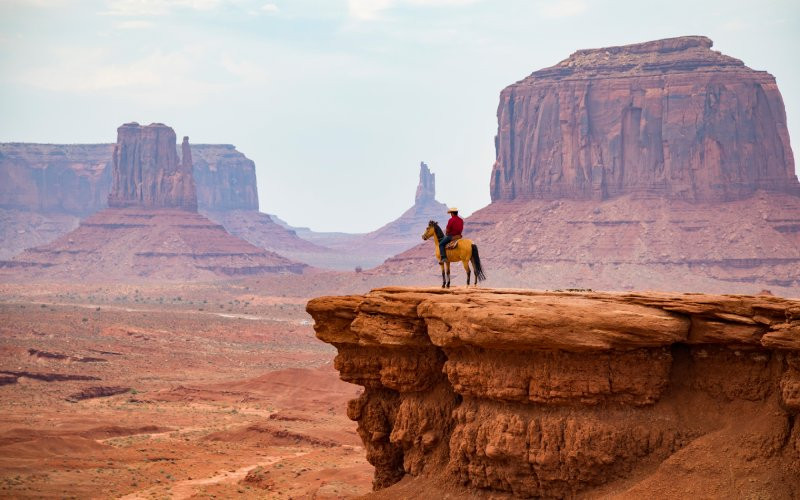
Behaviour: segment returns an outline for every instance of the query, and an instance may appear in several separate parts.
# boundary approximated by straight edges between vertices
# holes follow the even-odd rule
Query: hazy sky
[[[795,147],[800,129],[800,1],[781,1],[499,0],[0,0],[0,141],[68,143],[115,142],[117,125],[130,121],[166,123],[195,143],[231,143],[256,162],[262,212],[276,213],[290,223],[320,230],[369,231],[398,216],[412,204],[421,159],[437,174],[437,198],[469,213],[489,203],[489,179],[493,158],[499,90],[536,70],[557,63],[576,50],[691,34],[710,36],[719,51],[743,60],[750,67],[774,74],[782,92]]]

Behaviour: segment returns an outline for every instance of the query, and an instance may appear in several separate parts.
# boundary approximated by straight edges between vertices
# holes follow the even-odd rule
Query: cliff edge
[[[362,295],[317,298],[307,303],[318,338],[338,348],[335,365],[343,380],[364,386],[363,394],[348,404],[348,416],[356,422],[370,462],[376,467],[374,486],[378,498],[469,497],[571,497],[584,494],[629,498],[646,496],[795,497],[800,492],[800,301],[764,295],[754,296],[650,293],[539,292],[527,290],[384,288]]]

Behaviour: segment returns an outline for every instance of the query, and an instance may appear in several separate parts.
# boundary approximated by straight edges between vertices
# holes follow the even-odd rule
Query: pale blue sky
[[[788,1],[496,0],[0,0],[0,141],[71,143],[114,142],[118,125],[130,121],[166,123],[195,143],[231,143],[256,162],[262,211],[276,213],[292,224],[320,230],[369,231],[396,217],[413,203],[419,161],[425,160],[437,175],[437,198],[469,213],[489,203],[488,183],[494,156],[495,115],[500,89],[537,69],[555,64],[577,49],[623,44],[689,34],[710,36],[716,49],[775,75],[784,98],[795,147],[800,126],[800,67],[797,63],[800,37],[800,1]]]

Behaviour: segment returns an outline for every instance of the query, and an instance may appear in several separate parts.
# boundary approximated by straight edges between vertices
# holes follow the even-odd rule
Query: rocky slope
[[[603,199],[631,193],[648,193],[689,201],[729,201],[748,197],[757,189],[800,194],[781,95],[773,76],[763,71],[754,71],[736,59],[711,50],[712,40],[694,35],[632,45],[578,51],[555,66],[537,71],[502,91],[498,111],[497,159],[491,177],[492,201],[538,198]]]
[[[620,47],[579,51],[554,67],[541,70],[502,91],[498,111],[497,157],[490,184],[493,202],[466,220],[465,235],[477,242],[492,285],[559,288],[575,287],[753,293],[767,287],[788,294],[800,287],[800,195],[781,97],[772,75],[747,68],[740,61],[711,50],[711,41],[704,37],[683,37]],[[389,260],[378,272],[401,274],[426,272],[433,263],[433,246],[421,245]]]
[[[476,212],[466,220],[465,234],[477,243],[490,283],[497,286],[524,286],[540,288],[583,288],[625,290],[636,289],[694,291],[716,293],[754,293],[766,287],[783,295],[796,295],[800,282],[800,197],[759,192],[750,199],[721,204],[691,203],[663,199],[640,200],[629,195],[601,202],[568,200],[533,200],[525,202],[496,202]],[[377,271],[401,275],[418,274],[426,269],[435,271],[434,244],[427,242],[390,259]]]
[[[200,280],[231,276],[283,272],[301,273],[305,266],[253,245],[226,232],[223,227],[198,214],[188,137],[183,139],[182,158],[178,161],[174,130],[162,124],[154,124],[144,127],[134,124],[126,124],[118,128],[118,139],[113,155],[112,190],[109,195],[109,207],[83,220],[78,228],[48,244],[29,249],[10,260],[0,262],[0,268],[7,279],[29,279],[33,278],[97,280],[140,279]]]
[[[445,292],[436,289],[384,288],[362,296],[321,297],[308,302],[307,311],[314,317],[317,337],[339,349],[335,364],[343,380],[364,386],[364,393],[348,405],[348,417],[357,421],[368,459],[376,468],[373,487],[384,490],[376,498],[542,497],[561,498],[582,495],[622,498],[698,496],[791,498],[800,492],[800,301],[764,296],[634,293],[570,293],[474,289]]]

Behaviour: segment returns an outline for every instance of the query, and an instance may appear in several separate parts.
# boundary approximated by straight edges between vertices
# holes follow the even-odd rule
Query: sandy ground
[[[231,283],[220,285],[101,286],[91,285],[0,285],[0,498],[349,498],[370,492],[372,472],[352,422],[345,415],[346,402],[358,395],[360,388],[340,381],[330,364],[336,350],[316,340],[304,308],[307,297],[279,291],[279,281],[271,284]]]

